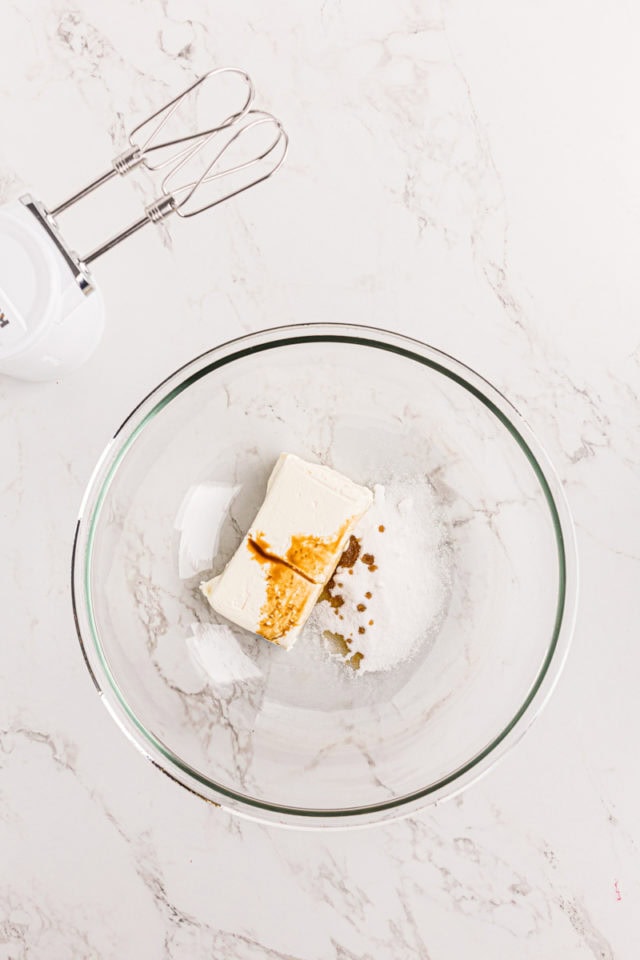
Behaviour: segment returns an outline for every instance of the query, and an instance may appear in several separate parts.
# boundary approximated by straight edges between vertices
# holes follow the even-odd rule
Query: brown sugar
[[[323,633],[324,637],[328,642],[331,652],[339,655],[345,657],[350,654],[350,641],[342,634],[328,630]]]
[[[338,567],[343,568],[352,568],[359,557],[361,548],[360,541],[352,534],[350,537],[346,547],[338,563]]]
[[[361,541],[352,534],[342,555],[334,573],[320,595],[320,600],[326,601],[333,609],[339,621],[345,620],[352,624],[355,613],[359,614],[360,625],[351,627],[348,633],[346,626],[336,624],[335,628],[324,632],[324,636],[327,640],[331,651],[339,655],[345,664],[355,670],[359,669],[364,656],[360,651],[353,652],[351,636],[363,636],[374,623],[373,619],[365,620],[362,616],[367,610],[367,601],[373,598],[373,590],[367,590],[361,601],[356,603],[349,594],[348,587],[345,591],[345,572],[350,576],[354,574],[355,565],[359,559],[373,574],[378,568],[375,555],[369,552],[362,553]],[[379,531],[384,532],[384,525],[379,525]],[[358,632],[351,635],[350,630],[354,630]],[[335,632],[341,630],[345,633]]]
[[[336,587],[335,582],[332,577],[324,587],[320,595],[319,601],[327,601],[335,611],[345,603],[344,598],[339,594],[334,594],[333,592]]]

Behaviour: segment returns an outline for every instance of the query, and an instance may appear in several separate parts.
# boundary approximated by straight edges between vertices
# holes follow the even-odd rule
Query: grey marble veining
[[[640,187],[637,172],[638,10],[628,4],[428,2],[286,4],[183,2],[7,0],[0,15],[0,201],[28,189],[52,204],[105,168],[132,121],[211,64],[238,64],[254,76],[262,105],[281,116],[292,138],[291,158],[277,179],[199,221],[144,231],[95,266],[109,308],[105,342],[86,366],[62,382],[42,386],[0,381],[0,513],[3,657],[0,725],[0,957],[9,959],[123,956],[311,960],[443,960],[452,956],[636,960],[640,944],[635,918],[640,891],[637,760],[638,485],[640,438],[637,236]],[[70,544],[82,491],[107,439],[140,397],[181,363],[232,335],[282,323],[327,319],[374,323],[431,341],[481,371],[517,403],[559,468],[576,518],[582,567],[582,595],[575,644],[556,694],[527,737],[491,774],[461,797],[405,822],[348,834],[296,833],[240,821],[184,792],[134,751],[100,705],[77,648],[69,599]],[[115,184],[66,221],[70,242],[85,250],[131,218],[148,183]]]

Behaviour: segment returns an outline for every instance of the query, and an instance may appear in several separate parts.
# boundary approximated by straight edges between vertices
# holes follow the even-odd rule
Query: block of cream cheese
[[[268,481],[265,500],[242,543],[221,575],[202,585],[203,592],[216,612],[233,622],[289,649],[299,634],[322,590],[334,571],[354,526],[373,501],[371,492],[328,467],[307,462],[292,454],[281,454]]]

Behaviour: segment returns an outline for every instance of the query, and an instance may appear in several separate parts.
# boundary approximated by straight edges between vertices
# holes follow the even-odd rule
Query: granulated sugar
[[[399,480],[374,487],[374,502],[357,526],[338,567],[309,620],[307,630],[325,644],[328,652],[361,673],[388,670],[410,657],[427,638],[441,618],[448,593],[448,567],[445,561],[445,533],[431,489],[425,482]]]

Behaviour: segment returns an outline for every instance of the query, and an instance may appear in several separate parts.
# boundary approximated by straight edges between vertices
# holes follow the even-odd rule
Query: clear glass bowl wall
[[[454,793],[487,770],[526,727],[550,692],[567,650],[575,609],[576,569],[572,526],[562,491],[542,449],[513,407],[489,384],[463,364],[415,341],[368,328],[327,325],[270,330],[220,347],[188,364],[149,395],[119,430],[99,464],[85,496],[76,537],[73,578],[75,615],[87,664],[108,708],[138,747],[164,771],[195,792],[240,813],[288,825],[345,825],[393,818]],[[253,636],[239,639],[258,670],[247,680],[207,680],[189,655],[186,640],[212,614],[198,590],[201,574],[181,568],[177,519],[191,490],[205,486],[228,492],[211,522],[216,528],[216,553],[204,574],[218,571],[234,550],[263,498],[267,476],[282,450],[327,463],[362,484],[409,476],[430,486],[444,526],[450,578],[446,607],[435,631],[427,624],[418,655],[389,673],[355,676],[302,638],[290,654]],[[402,610],[395,629],[403,631]]]

